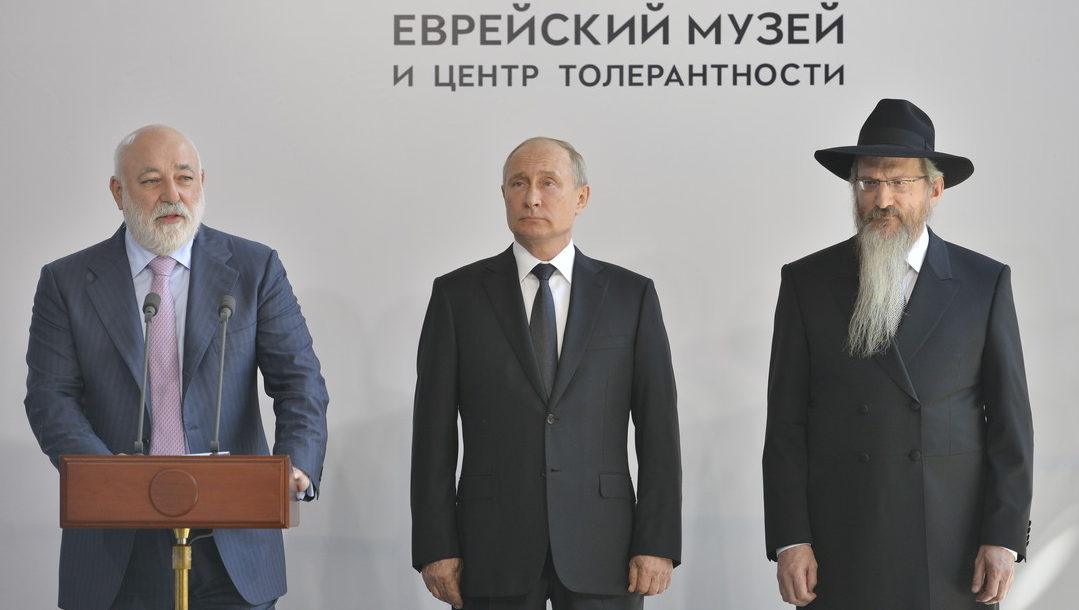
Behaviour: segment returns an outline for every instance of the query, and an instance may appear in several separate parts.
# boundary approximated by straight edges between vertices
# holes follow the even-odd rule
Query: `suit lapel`
[[[505,336],[513,349],[526,376],[541,399],[547,400],[546,389],[542,382],[530,337],[515,260],[511,247],[491,260],[488,266],[488,273],[484,280],[484,285],[493,309]]]
[[[98,317],[138,386],[142,385],[143,334],[140,324],[139,304],[135,300],[132,276],[124,242],[124,230],[122,226],[105,245],[98,255],[87,264],[92,278],[85,290]]]
[[[930,240],[925,259],[896,337],[898,350],[903,359],[908,361],[915,357],[951,303],[958,288],[958,283],[953,280],[946,245],[942,240],[930,231]]]
[[[208,347],[218,328],[218,317],[217,310],[221,297],[232,292],[239,272],[227,264],[232,255],[225,240],[215,231],[202,226],[197,234],[192,251],[192,268],[190,273],[184,344],[184,356],[182,386],[182,395],[186,398],[189,384],[205,355]]]
[[[900,387],[915,400],[919,400],[905,363],[914,358],[951,303],[958,287],[952,277],[949,258],[943,241],[930,230],[930,240],[925,259],[895,339],[886,353],[876,357],[877,361]]]
[[[919,400],[916,392],[902,357],[894,339],[889,345],[888,349],[884,353],[873,357],[873,358],[885,371],[891,378],[901,389],[915,400]]]
[[[575,256],[569,308],[558,365],[549,404],[550,410],[555,407],[571,381],[586,349],[605,297],[608,283],[608,279],[601,264],[576,250]]]

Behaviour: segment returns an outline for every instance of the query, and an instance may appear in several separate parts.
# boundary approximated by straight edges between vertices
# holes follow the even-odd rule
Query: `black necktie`
[[[539,287],[533,303],[530,322],[530,333],[542,380],[550,398],[557,364],[557,337],[555,307],[549,281],[555,270],[553,265],[541,262],[532,270],[532,274],[539,279]]]

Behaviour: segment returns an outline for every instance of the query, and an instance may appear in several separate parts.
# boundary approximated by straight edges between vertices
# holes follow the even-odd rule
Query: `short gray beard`
[[[882,235],[859,220],[859,229],[856,239],[860,264],[858,293],[848,328],[847,350],[850,355],[857,358],[868,358],[885,351],[895,337],[903,314],[904,290],[903,281],[909,266],[906,258],[917,236],[904,223],[896,234],[889,236]]]
[[[148,250],[160,256],[167,256],[173,253],[194,237],[202,221],[204,209],[204,197],[193,205],[191,212],[182,202],[164,203],[157,205],[151,213],[144,214],[139,206],[129,200],[125,191],[122,195],[122,209],[125,223],[135,241]],[[156,224],[155,219],[161,216],[172,214],[181,216],[184,220],[174,226]]]

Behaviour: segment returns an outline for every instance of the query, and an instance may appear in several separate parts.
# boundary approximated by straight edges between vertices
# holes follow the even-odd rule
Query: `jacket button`
[[[909,459],[913,461],[919,461],[921,458],[921,452],[918,450],[912,450],[909,454]]]
[[[870,460],[870,456],[868,453],[862,452],[858,457],[859,462],[864,463],[868,463]]]
[[[555,418],[553,414],[548,414],[546,418],[546,423],[550,425],[554,423],[555,422]]]
[[[858,412],[863,415],[864,415],[868,414],[869,410],[869,406],[867,404],[863,404],[858,408]]]
[[[910,409],[916,411],[920,410],[921,409],[921,405],[920,403],[916,401],[912,401],[909,405]]]

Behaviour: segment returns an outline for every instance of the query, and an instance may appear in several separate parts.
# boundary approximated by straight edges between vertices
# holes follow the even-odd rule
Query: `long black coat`
[[[560,580],[572,591],[596,594],[625,594],[629,558],[640,553],[680,560],[680,460],[675,388],[668,343],[654,287],[649,279],[576,252],[568,317],[552,394],[547,400],[531,344],[514,256],[510,249],[436,279],[420,340],[415,404],[412,468],[413,566],[444,558],[463,557],[463,590],[466,596],[507,596],[527,593],[539,579],[549,545]],[[635,496],[628,463],[627,436],[630,417],[635,425],[639,477]],[[459,485],[454,487],[460,415],[464,452]]]
[[[854,359],[843,351],[858,281],[856,245],[851,239],[785,266],[776,313],[768,391],[768,421],[763,459],[767,554],[773,560],[777,548],[801,542],[811,542],[819,564],[816,609],[887,610],[984,608],[969,591],[975,555],[980,544],[1001,545],[1026,555],[1031,497],[1033,433],[1022,354],[1007,266],[931,235],[928,251],[895,341],[885,354],[869,359]]]

